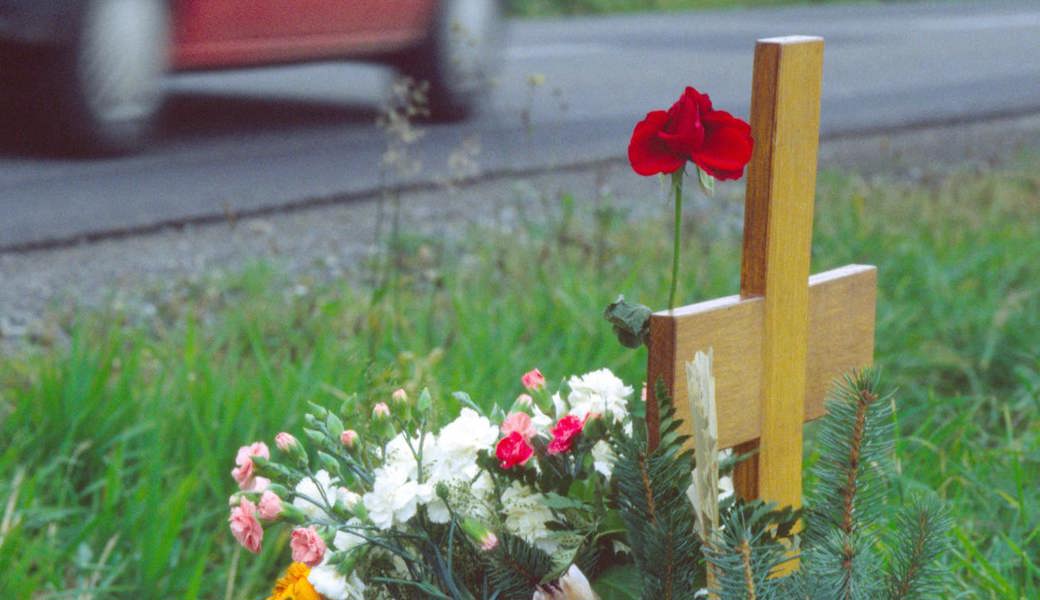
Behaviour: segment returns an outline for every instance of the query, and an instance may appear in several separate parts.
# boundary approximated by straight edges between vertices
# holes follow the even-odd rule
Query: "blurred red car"
[[[234,68],[307,61],[355,58],[382,61],[430,84],[429,99],[433,117],[452,119],[466,116],[478,105],[499,52],[502,16],[499,0],[0,0],[0,90],[32,95],[31,101],[21,103],[62,142],[95,151],[120,153],[142,145],[153,125],[163,101],[162,75],[167,72]]]

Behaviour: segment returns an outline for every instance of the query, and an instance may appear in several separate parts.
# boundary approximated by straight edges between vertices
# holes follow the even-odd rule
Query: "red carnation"
[[[570,451],[575,440],[582,432],[585,420],[572,415],[564,417],[558,421],[551,431],[553,438],[548,446],[547,450],[549,454],[560,454]]]
[[[499,441],[496,448],[496,456],[502,469],[509,469],[519,465],[525,464],[533,454],[533,449],[525,439],[521,432],[515,431]]]
[[[706,173],[719,180],[738,179],[743,175],[744,167],[751,158],[753,143],[748,124],[726,112],[713,109],[709,95],[699,93],[694,87],[687,87],[678,101],[667,111],[651,111],[634,129],[628,151],[630,162],[635,172],[647,176],[662,173],[672,173],[681,169],[687,160],[692,161]]]

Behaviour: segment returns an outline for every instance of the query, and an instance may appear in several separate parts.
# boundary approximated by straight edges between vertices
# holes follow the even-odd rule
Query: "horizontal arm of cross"
[[[685,361],[691,360],[696,351],[714,350],[719,448],[728,448],[760,438],[763,376],[762,354],[765,302],[763,297],[742,299],[738,296],[730,296],[652,314],[650,326],[650,359],[647,384],[652,387],[660,377],[672,394],[679,415],[686,423],[690,422],[685,380],[681,380]],[[876,293],[876,268],[872,266],[851,265],[811,276],[809,280],[809,336],[805,404],[806,421],[824,415],[824,400],[834,381],[847,371],[871,364],[873,355]]]

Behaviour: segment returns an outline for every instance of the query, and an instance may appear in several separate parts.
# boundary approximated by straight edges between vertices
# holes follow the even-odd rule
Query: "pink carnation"
[[[263,529],[256,516],[257,512],[257,507],[254,503],[243,497],[238,506],[232,508],[229,519],[231,532],[237,541],[250,552],[256,553],[260,551],[263,535]]]
[[[524,374],[521,379],[523,386],[527,389],[532,390],[544,388],[546,381],[540,370],[536,368]]]
[[[507,416],[501,425],[501,432],[503,436],[508,436],[514,432],[520,433],[525,440],[529,440],[536,435],[536,430],[529,415],[522,412],[513,412]]]
[[[408,397],[406,392],[403,388],[399,388],[394,391],[391,396],[393,401],[398,402],[406,402]]]
[[[356,442],[358,435],[357,431],[350,429],[346,429],[348,430],[343,431],[340,437],[341,444],[348,448],[352,448]]]
[[[390,410],[387,404],[382,402],[376,404],[373,408],[373,416],[377,418],[384,418],[390,416]]]
[[[326,545],[313,526],[305,528],[298,528],[294,529],[291,535],[291,540],[292,560],[295,562],[300,562],[312,567],[319,565],[323,560],[326,549]]]
[[[278,518],[282,512],[282,502],[279,496],[270,491],[264,491],[259,501],[258,508],[260,518],[266,520],[274,520]]]
[[[258,456],[266,459],[270,459],[270,452],[266,444],[262,442],[256,442],[250,445],[241,447],[237,453],[235,461],[237,466],[230,472],[241,489],[247,491],[260,491],[268,486],[269,480],[255,476],[255,466],[252,458]]]

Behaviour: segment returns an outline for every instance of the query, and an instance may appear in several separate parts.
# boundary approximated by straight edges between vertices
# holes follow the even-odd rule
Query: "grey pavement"
[[[711,94],[717,106],[742,116],[747,113],[754,39],[789,34],[822,35],[826,41],[822,135],[832,138],[938,123],[971,123],[996,117],[1040,112],[1040,6],[1036,2],[938,3],[922,4],[844,5],[697,13],[636,15],[513,22],[509,30],[507,59],[489,110],[466,124],[430,126],[416,151],[424,166],[410,182],[419,184],[448,176],[448,156],[468,138],[479,139],[478,167],[485,174],[520,172],[588,163],[623,156],[632,126],[647,110],[667,107],[687,83]],[[0,250],[183,222],[222,218],[227,213],[246,215],[296,206],[364,197],[379,188],[384,135],[373,123],[390,75],[383,69],[347,64],[319,64],[224,73],[181,75],[169,80],[171,98],[160,135],[150,149],[137,156],[89,161],[26,155],[17,139],[0,139]],[[532,89],[527,81],[530,74],[544,75],[545,85]],[[529,124],[520,116],[529,108]]]

